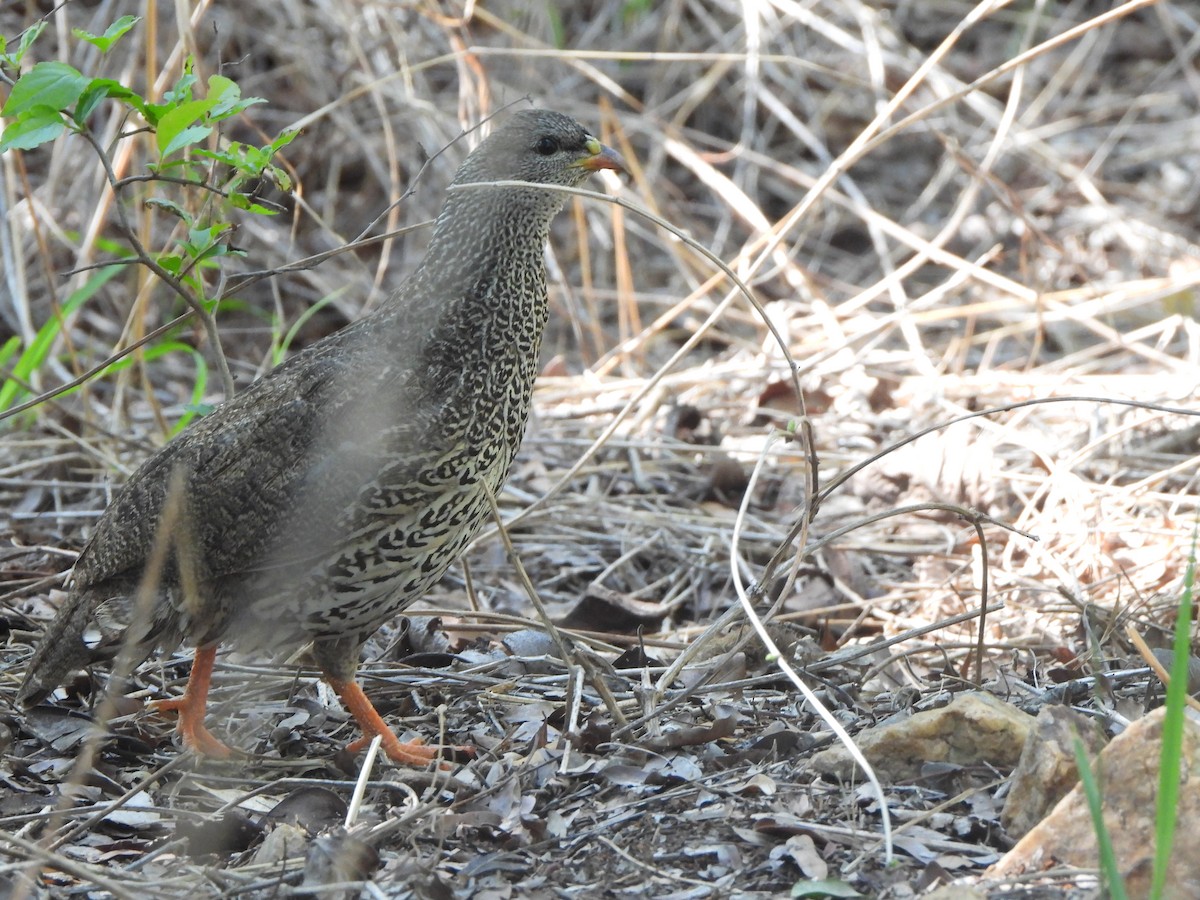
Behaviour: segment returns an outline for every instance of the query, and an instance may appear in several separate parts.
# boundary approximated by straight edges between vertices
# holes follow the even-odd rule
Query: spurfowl
[[[490,515],[489,492],[498,492],[523,438],[548,310],[543,255],[551,222],[567,195],[527,186],[480,185],[503,180],[574,186],[599,169],[623,170],[623,160],[567,115],[530,109],[513,115],[470,154],[458,171],[422,262],[377,311],[300,352],[181,434],[140,467],[108,507],[76,562],[67,599],[32,657],[17,699],[27,707],[42,701],[70,672],[125,643],[142,658],[187,641],[198,649],[183,697],[159,702],[157,708],[176,710],[184,746],[218,757],[231,752],[203,725],[210,676],[219,643],[259,652],[293,650],[310,642],[312,658],[364,731],[354,750],[379,734],[391,759],[420,765],[436,755],[436,748],[398,741],[354,679],[361,646],[373,632],[435,584]],[[88,649],[83,638],[89,628],[100,631],[100,646]],[[159,534],[162,521],[174,521],[163,546]],[[155,565],[156,544],[169,550]]]

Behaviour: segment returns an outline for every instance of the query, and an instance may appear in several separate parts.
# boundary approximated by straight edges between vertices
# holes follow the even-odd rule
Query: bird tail
[[[92,602],[86,592],[72,591],[54,619],[47,628],[26,670],[25,677],[17,692],[17,701],[23,708],[30,708],[41,702],[60,684],[65,680],[70,672],[88,665],[92,656],[82,637],[92,616]]]

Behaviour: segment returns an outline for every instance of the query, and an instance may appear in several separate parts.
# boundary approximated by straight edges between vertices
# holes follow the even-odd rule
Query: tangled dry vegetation
[[[953,878],[1001,896],[1094,896],[1088,872],[1055,870],[999,887],[983,873],[1012,843],[997,819],[1007,772],[948,763],[884,788],[898,835],[898,865],[885,864],[878,801],[859,784],[816,775],[808,760],[833,737],[737,617],[705,630],[739,604],[735,570],[789,658],[850,732],[978,687],[1035,714],[1053,685],[1082,685],[1073,702],[1113,733],[1161,702],[1162,688],[1127,639],[1128,626],[1160,648],[1172,628],[1197,513],[1200,233],[1200,24],[1190,3],[972,5],[964,0],[683,0],[579,4],[318,2],[110,3],[2,6],[0,32],[11,38],[45,12],[52,23],[35,54],[150,89],[172,82],[186,53],[268,102],[239,117],[225,137],[260,143],[287,127],[304,129],[283,155],[298,187],[277,218],[243,216],[233,243],[247,254],[211,276],[223,349],[240,386],[270,366],[289,328],[298,347],[355,318],[420,256],[429,220],[465,147],[431,156],[488,113],[525,96],[585,121],[631,161],[631,177],[605,189],[660,218],[599,200],[574,201],[551,239],[552,322],[531,430],[502,504],[519,571],[493,527],[413,617],[385,628],[369,646],[366,689],[400,730],[479,748],[479,758],[440,772],[412,772],[341,757],[347,719],[306,668],[248,658],[219,663],[211,722],[249,757],[229,764],[199,761],[172,746],[171,723],[144,711],[144,700],[177,689],[188,669],[184,654],[146,665],[111,708],[91,767],[79,767],[104,679],[81,678],[27,717],[10,705],[30,645],[107,495],[179,422],[214,351],[194,324],[181,325],[126,366],[5,421],[0,450],[5,710],[0,883],[17,896],[117,896],[663,897],[780,896],[807,879],[838,878],[868,897],[902,897]],[[112,199],[93,148],[72,136],[33,152],[0,156],[3,328],[29,345],[75,291],[89,291],[22,387],[35,394],[72,381],[185,309],[135,266],[96,278],[126,244],[114,221],[118,201],[150,247],[170,247],[174,220],[142,205],[153,184]],[[144,172],[148,148],[113,136],[136,126],[97,109],[92,126],[121,175]],[[99,32],[123,13],[150,15],[106,60],[70,36],[73,26]],[[532,614],[530,584],[571,646],[566,659]],[[758,309],[682,233],[707,249],[751,287]]]

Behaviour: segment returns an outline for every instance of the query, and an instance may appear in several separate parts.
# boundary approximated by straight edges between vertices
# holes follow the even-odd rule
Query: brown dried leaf
[[[347,804],[343,797],[325,787],[313,786],[300,788],[290,793],[267,813],[267,818],[278,822],[292,824],[303,828],[312,836],[344,821],[347,811]]]

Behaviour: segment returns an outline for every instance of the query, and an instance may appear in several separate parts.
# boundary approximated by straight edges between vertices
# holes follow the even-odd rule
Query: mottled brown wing
[[[310,352],[299,354],[187,429],[138,469],[106,510],[77,563],[74,578],[78,588],[140,572],[153,548],[173,474],[179,471],[184,479],[184,538],[197,544],[201,578],[215,578],[263,567],[271,554],[283,552],[293,559],[316,556],[323,540],[319,528],[297,530],[298,523],[328,521],[368,481],[380,449],[373,435],[382,433],[384,424],[402,411],[386,397],[412,397],[403,359],[390,362],[358,347],[369,335],[362,320]],[[304,546],[283,551],[277,545],[283,528],[305,535]],[[416,443],[424,418],[413,414],[408,441]]]

